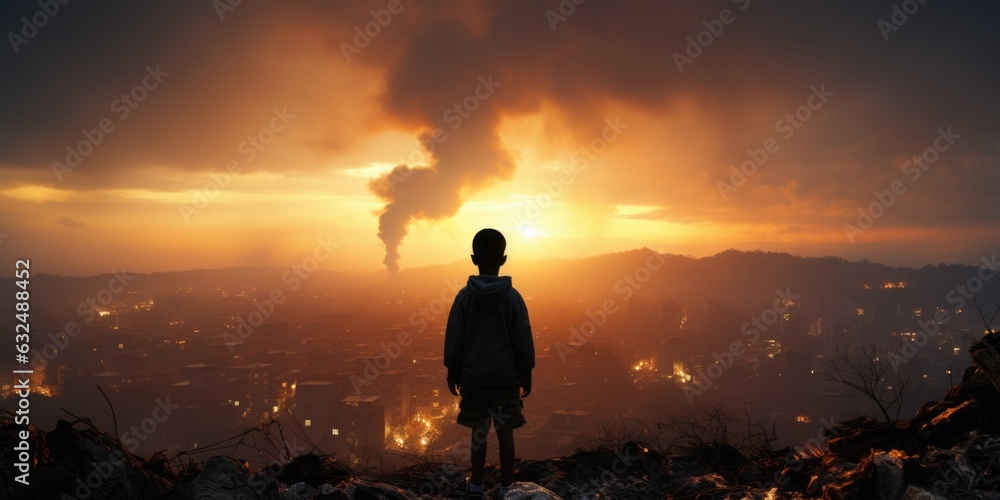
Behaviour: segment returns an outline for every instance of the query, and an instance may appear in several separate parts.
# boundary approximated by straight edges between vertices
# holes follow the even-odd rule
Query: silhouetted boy
[[[472,262],[479,267],[479,275],[469,277],[467,284],[457,294],[448,319],[444,349],[444,364],[448,369],[447,382],[451,393],[462,398],[457,423],[472,428],[471,459],[471,476],[467,485],[467,498],[483,498],[483,472],[487,450],[487,437],[491,421],[498,437],[501,469],[500,495],[504,494],[511,483],[515,450],[512,430],[525,424],[522,397],[527,397],[531,391],[531,371],[535,363],[533,340],[525,301],[513,287],[510,276],[499,277],[499,269],[506,261],[504,237],[498,230],[482,229],[473,238]]]

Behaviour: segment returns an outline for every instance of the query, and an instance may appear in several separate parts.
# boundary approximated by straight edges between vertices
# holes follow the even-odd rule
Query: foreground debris
[[[825,444],[776,450],[764,456],[747,458],[728,445],[689,450],[684,454],[660,455],[642,443],[630,441],[618,447],[598,447],[558,458],[516,462],[515,483],[505,499],[596,498],[635,499],[660,498],[780,499],[789,498],[868,499],[1000,498],[1000,334],[989,334],[970,348],[975,363],[941,401],[926,403],[911,420],[887,424],[864,416],[830,428]],[[358,472],[328,457],[305,455],[290,460],[278,471],[252,471],[245,462],[221,455],[176,473],[162,454],[142,458],[129,453],[115,436],[81,423],[60,422],[50,433],[28,426],[34,461],[29,488],[13,482],[15,434],[24,427],[0,418],[0,468],[4,477],[0,498],[215,499],[251,498],[273,500],[462,498],[466,472],[451,464],[420,463],[391,472]],[[497,467],[487,467],[487,493],[496,498]]]

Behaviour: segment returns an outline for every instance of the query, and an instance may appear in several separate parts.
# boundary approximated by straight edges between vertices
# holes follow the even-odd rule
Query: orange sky
[[[180,6],[168,2],[67,5],[34,35],[4,48],[0,148],[0,256],[33,258],[35,271],[79,276],[124,268],[136,272],[236,266],[291,266],[312,254],[318,237],[338,244],[334,257],[322,264],[329,269],[379,269],[398,244],[398,266],[409,267],[464,259],[476,230],[493,226],[507,234],[511,256],[582,256],[647,246],[661,251],[702,256],[733,248],[838,256],[904,265],[976,261],[997,249],[996,193],[1000,183],[995,54],[998,36],[984,19],[996,19],[997,6],[956,7],[928,2],[886,38],[877,21],[890,18],[891,7],[861,2],[806,8],[793,2],[706,1],[680,8],[657,2],[613,3],[587,2],[561,15],[556,1],[304,3],[277,7],[246,3],[218,13],[209,2]],[[20,33],[35,4],[4,8],[5,31]],[[859,208],[879,214],[863,232],[852,232],[845,222],[858,226]],[[752,173],[741,182],[730,173],[747,162]]]

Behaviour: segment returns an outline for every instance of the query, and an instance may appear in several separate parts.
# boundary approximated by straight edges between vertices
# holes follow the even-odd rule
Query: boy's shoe
[[[471,481],[467,481],[466,486],[465,498],[468,500],[484,500],[485,498],[484,489],[485,484],[476,486],[472,485]]]

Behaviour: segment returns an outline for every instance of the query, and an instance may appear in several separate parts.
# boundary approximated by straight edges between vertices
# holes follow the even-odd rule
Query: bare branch
[[[874,342],[864,341],[851,346],[844,350],[839,346],[835,346],[835,357],[827,363],[831,372],[825,377],[830,381],[842,385],[875,403],[887,422],[898,420],[905,398],[920,391],[922,386],[912,390],[912,374],[904,375],[898,372],[892,377],[893,367],[891,356],[880,355]]]
[[[1000,305],[997,305],[996,310],[993,315],[988,319],[987,319],[983,309],[985,302],[982,304],[978,303],[978,299],[974,298],[974,303],[981,318],[986,328],[986,331],[991,334],[997,332],[992,329],[992,324],[998,314],[1000,314]]]

